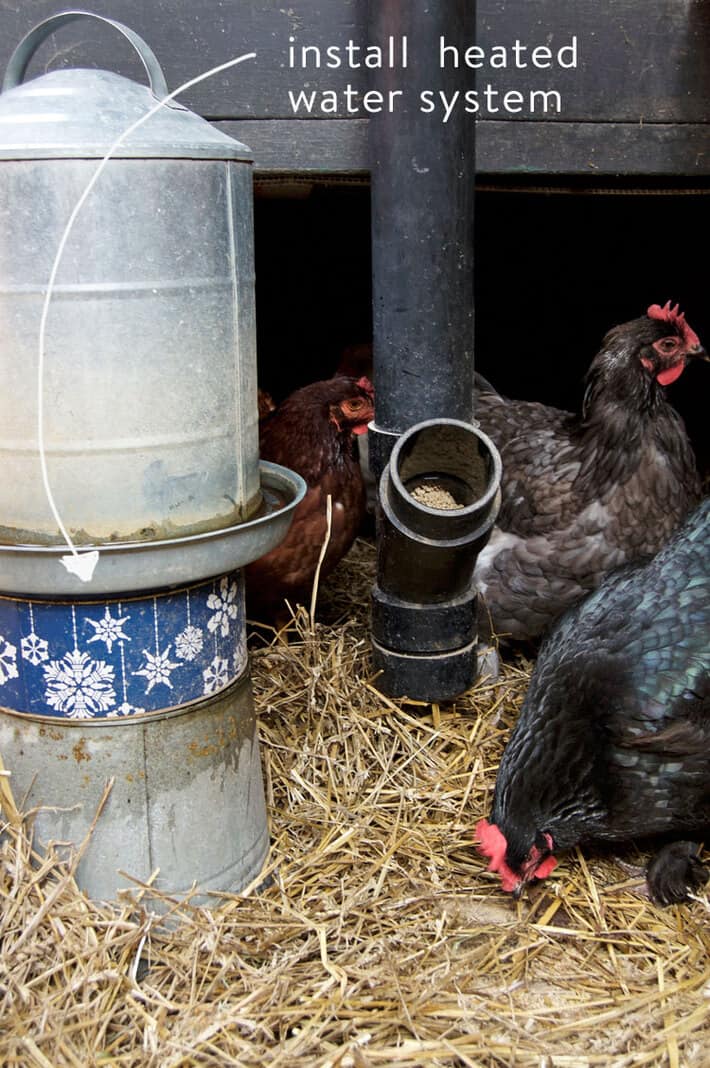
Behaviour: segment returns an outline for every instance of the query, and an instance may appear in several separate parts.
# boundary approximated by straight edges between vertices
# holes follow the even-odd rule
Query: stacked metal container
[[[97,15],[70,11],[46,20],[28,34],[12,55],[0,100],[0,357],[4,387],[0,404],[0,746],[18,803],[41,806],[35,823],[40,840],[83,841],[109,780],[113,788],[78,870],[82,885],[94,897],[113,897],[120,887],[160,872],[156,884],[172,892],[238,889],[257,875],[267,853],[267,827],[246,648],[242,567],[279,544],[305,487],[297,475],[258,460],[251,160],[250,151],[172,100],[143,119],[169,93],[159,65],[146,43],[124,25],[100,18],[132,41],[148,73],[149,88],[107,71],[62,69],[23,83],[28,61],[47,36],[66,22]],[[67,234],[48,306],[47,286],[68,220],[100,164],[101,172]],[[61,563],[90,549],[99,550],[98,564],[88,583]],[[45,345],[39,345],[43,312],[46,316]]]

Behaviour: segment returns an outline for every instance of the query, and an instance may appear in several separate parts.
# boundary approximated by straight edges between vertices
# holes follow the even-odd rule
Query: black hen
[[[491,858],[490,870],[501,872],[504,890],[518,890],[528,879],[545,877],[555,864],[552,852],[589,839],[624,840],[651,835],[694,835],[710,827],[710,501],[707,497],[659,554],[646,565],[628,566],[609,576],[597,591],[565,614],[541,649],[523,706],[498,770],[490,825],[483,819],[476,828],[482,851]],[[675,843],[661,852],[647,872],[652,897],[664,904],[679,900],[705,880],[691,843]]]
[[[707,357],[698,339],[676,307],[651,305],[646,316],[610,329],[590,367],[582,411],[578,416],[536,403],[507,400],[482,388],[476,399],[476,419],[500,449],[503,465],[502,504],[496,529],[477,562],[475,578],[495,631],[521,640],[537,638],[561,612],[598,585],[609,570],[658,551],[701,498],[695,458],[680,415],[666,402],[664,387],[679,377],[689,357]]]

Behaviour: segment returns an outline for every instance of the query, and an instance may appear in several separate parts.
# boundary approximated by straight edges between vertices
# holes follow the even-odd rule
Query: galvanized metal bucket
[[[78,882],[92,898],[111,899],[122,889],[156,878],[153,885],[182,896],[196,884],[196,902],[206,901],[209,890],[238,891],[258,875],[268,850],[266,814],[246,648],[242,572],[238,572],[182,589],[122,600],[54,602],[0,597],[0,697],[5,707],[0,715],[0,746],[17,802],[24,808],[38,807],[34,830],[39,843],[63,842],[79,849],[92,824],[108,782],[112,782],[109,797],[78,868]]]
[[[79,848],[110,782],[110,795],[78,868],[79,882],[92,897],[111,898],[135,878],[174,892],[241,889],[257,875],[267,852],[267,824],[246,650],[242,568],[279,544],[307,487],[298,475],[258,459],[250,151],[174,102],[162,107],[125,140],[120,135],[168,94],[160,66],[145,42],[121,23],[100,19],[130,39],[149,73],[149,89],[107,71],[64,70],[21,83],[29,58],[53,29],[88,13],[71,11],[46,20],[30,32],[11,57],[0,102],[0,498],[0,746],[18,804],[37,808],[37,841],[61,840]],[[42,477],[42,454],[57,506],[75,543],[100,548],[101,560],[86,590],[82,577],[59,566],[66,545]],[[68,237],[48,313],[44,362],[38,343],[50,272],[71,212],[112,144],[114,149]],[[39,449],[39,423],[44,427],[44,453]]]
[[[258,462],[251,151],[176,102],[169,102],[115,149],[75,221],[61,259],[47,323],[46,359],[42,381],[38,383],[38,335],[47,282],[65,225],[101,159],[126,130],[169,93],[157,60],[143,40],[121,23],[99,19],[129,38],[148,70],[149,87],[102,70],[56,70],[23,84],[24,71],[33,53],[52,31],[75,18],[101,18],[85,12],[66,12],[46,20],[32,30],[10,58],[0,99],[0,337],[4,389],[0,397],[0,540],[5,544],[53,544],[62,540],[40,477],[37,436],[39,389],[44,397],[44,430],[48,471],[59,510],[76,544],[96,544],[177,538],[241,523],[254,515],[261,504]]]

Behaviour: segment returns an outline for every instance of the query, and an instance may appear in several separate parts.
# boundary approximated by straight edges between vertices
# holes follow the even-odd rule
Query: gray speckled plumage
[[[583,410],[577,415],[530,402],[509,401],[481,387],[476,397],[475,417],[500,450],[503,463],[502,505],[496,530],[477,561],[475,579],[495,631],[518,639],[537,639],[560,613],[595,587],[610,570],[658,551],[700,499],[700,485],[693,453],[681,417],[667,402],[657,375],[665,369],[654,346],[663,338],[682,334],[672,324],[645,316],[610,330],[589,370]],[[698,344],[685,350],[684,357],[705,354]]]
[[[540,831],[550,833],[557,850],[590,838],[621,840],[655,834],[692,834],[710,828],[710,498],[706,498],[666,546],[648,564],[625,567],[609,576],[593,594],[565,613],[541,648],[520,715],[499,767],[491,819],[506,837],[508,866],[517,871]]]

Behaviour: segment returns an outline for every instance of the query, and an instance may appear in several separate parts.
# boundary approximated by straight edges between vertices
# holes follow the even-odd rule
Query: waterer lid
[[[121,23],[87,11],[71,10],[52,16],[35,26],[18,45],[9,60],[0,97],[0,159],[101,158],[122,133],[154,107],[169,91],[161,68],[153,52],[139,36]],[[57,70],[23,83],[24,75],[33,53],[51,33],[68,22],[87,17],[97,19],[120,31],[136,49],[147,72],[150,86],[144,86],[115,73],[103,70],[75,69]],[[246,146],[216,129],[202,118],[175,101],[170,101],[121,143],[112,154],[115,158],[183,158],[251,161],[254,155]]]

